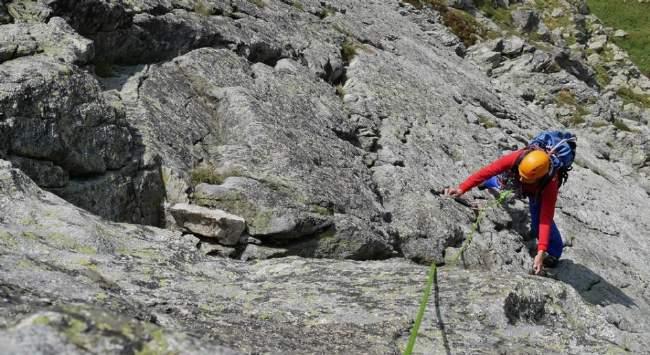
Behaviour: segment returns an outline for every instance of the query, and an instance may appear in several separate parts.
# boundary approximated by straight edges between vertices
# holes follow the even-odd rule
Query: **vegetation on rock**
[[[628,52],[632,60],[646,76],[650,76],[650,3],[634,1],[587,0],[590,10],[602,20],[606,25],[626,31],[627,35],[622,38],[615,38],[614,41]]]

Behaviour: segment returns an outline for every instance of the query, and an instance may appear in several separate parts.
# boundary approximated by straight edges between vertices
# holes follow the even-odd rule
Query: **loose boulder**
[[[230,214],[221,210],[211,209],[199,206],[182,203],[174,205],[170,208],[170,212],[179,226],[192,233],[209,238],[215,238],[221,243],[225,245],[234,245],[238,243],[241,235],[245,228],[245,220],[238,216]]]

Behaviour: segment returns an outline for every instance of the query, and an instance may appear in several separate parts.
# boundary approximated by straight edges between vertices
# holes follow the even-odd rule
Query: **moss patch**
[[[167,342],[164,334],[162,330],[158,329],[150,333],[152,339],[143,345],[141,350],[137,351],[135,355],[151,355],[166,354],[164,355],[178,354],[177,352],[173,352],[169,350],[169,346]]]
[[[403,0],[403,2],[408,3],[419,9],[426,7],[430,7],[437,11],[441,14],[444,24],[463,42],[465,46],[470,46],[476,43],[477,40],[487,35],[486,29],[476,21],[474,17],[468,13],[464,11],[449,7],[445,0]]]
[[[344,62],[348,63],[357,55],[358,51],[361,47],[361,45],[350,39],[346,39],[341,46],[341,55]]]
[[[570,91],[565,89],[561,89],[557,94],[555,98],[556,103],[561,106],[576,106],[576,100],[574,94]]]
[[[596,81],[599,85],[599,86],[603,87],[609,84],[611,81],[608,71],[602,64],[598,64],[593,66],[594,69],[596,74]]]
[[[58,232],[53,232],[45,235],[46,242],[56,247],[75,251],[82,254],[93,255],[97,253],[96,249],[91,246],[81,244],[72,238],[63,234]]]
[[[450,28],[453,33],[457,35],[466,46],[470,46],[476,43],[477,40],[486,36],[486,29],[481,25],[469,14],[463,11],[451,8],[447,8],[447,11],[444,12],[444,23]]]
[[[493,120],[489,118],[479,114],[478,117],[478,121],[483,127],[488,128],[493,128],[497,127],[497,123],[493,121]]]
[[[265,7],[265,4],[263,0],[250,0],[248,1],[254,4],[258,7],[261,8]]]
[[[295,8],[299,10],[304,11],[304,7],[303,4],[298,1],[294,0],[295,1],[292,1],[291,5]]]
[[[233,176],[243,176],[243,174],[240,170],[236,169],[229,169],[225,171],[220,171],[214,167],[210,165],[201,165],[191,170],[190,174],[191,178],[191,183],[195,186],[201,183],[205,183],[218,185],[223,183],[226,178]]]
[[[204,0],[198,0],[195,4],[194,8],[194,12],[204,16],[210,16],[215,14],[214,10],[211,5]]]
[[[510,10],[503,8],[494,6],[493,1],[489,0],[475,0],[475,4],[484,15],[500,26],[508,28],[512,27],[512,18]]]
[[[626,104],[632,103],[645,108],[650,108],[650,95],[644,95],[636,93],[629,88],[623,87],[618,90],[617,93],[621,98],[624,102]]]
[[[336,92],[336,95],[340,97],[341,98],[343,98],[345,94],[345,90],[342,84],[337,84],[335,88]]]
[[[625,131],[632,131],[630,127],[625,124],[622,120],[618,119],[617,119],[613,121],[614,128],[615,126],[618,130]]]

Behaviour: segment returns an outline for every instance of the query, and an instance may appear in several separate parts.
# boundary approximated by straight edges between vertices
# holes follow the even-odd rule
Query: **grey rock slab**
[[[52,15],[52,11],[43,1],[16,0],[15,1],[7,2],[6,7],[9,14],[13,19],[14,22],[19,23],[39,23],[46,22],[48,18]]]
[[[201,344],[188,335],[171,331],[166,331],[149,323],[127,318],[88,306],[68,306],[60,310],[52,310],[35,312],[14,325],[0,332],[0,339],[3,343],[3,353],[16,355],[29,353],[52,354],[86,354],[89,349],[103,353],[118,353],[136,348],[140,351],[161,352],[181,352],[189,354],[204,354],[235,355],[240,353],[225,347]]]
[[[261,260],[280,257],[284,256],[288,254],[288,249],[280,248],[275,248],[252,244],[248,244],[244,250],[239,258],[243,261],[248,261]]]
[[[425,282],[427,268],[401,259],[366,262],[306,259],[295,257],[258,261],[253,263],[204,256],[195,246],[194,241],[177,233],[156,228],[108,222],[91,215],[40,189],[18,170],[3,165],[0,169],[0,208],[2,212],[0,239],[4,252],[0,256],[1,263],[15,266],[0,269],[0,291],[6,302],[0,310],[0,320],[4,326],[0,338],[18,352],[46,349],[65,352],[72,344],[99,352],[118,352],[126,348],[147,349],[155,352],[180,351],[189,353],[292,352],[396,353],[405,346]],[[641,349],[647,345],[647,332],[633,333],[624,331],[607,322],[612,316],[584,300],[579,291],[563,282],[523,274],[442,268],[426,311],[416,349],[456,349],[461,352],[514,348],[522,352],[535,350],[597,353],[624,348]],[[640,298],[630,298],[640,305]]]
[[[15,156],[16,157],[9,157],[15,166],[19,168],[40,186],[42,187],[51,188],[62,187],[68,184],[69,176],[60,166],[54,164],[50,161],[44,161],[38,160]]]
[[[205,48],[193,51],[166,64],[151,66],[146,73],[146,80],[130,79],[123,87],[121,96],[127,104],[127,118],[142,134],[145,150],[145,162],[159,155],[163,165],[189,182],[192,171],[200,168],[198,162],[225,173],[222,177],[229,181],[228,170],[235,171],[246,181],[243,185],[223,185],[215,197],[200,195],[206,191],[198,189],[193,198],[198,203],[219,208],[247,219],[252,234],[284,239],[293,239],[320,233],[333,222],[331,216],[334,211],[350,215],[365,221],[363,241],[376,240],[387,250],[393,249],[382,230],[382,209],[371,187],[372,182],[361,151],[351,143],[338,137],[351,129],[344,110],[333,88],[301,65],[296,72],[279,70],[261,63],[252,65],[231,51]],[[132,90],[137,87],[139,91],[137,98]],[[217,195],[229,192],[230,197]],[[364,244],[350,243],[360,248]]]
[[[12,118],[15,122],[9,142],[13,153],[22,156],[53,161],[61,166],[72,175],[104,172],[109,166],[114,168],[125,164],[130,154],[128,150],[131,137],[123,122],[119,122],[115,112],[101,97],[97,83],[86,73],[78,69],[43,56],[18,58],[0,65],[0,74],[3,90],[0,95],[0,101],[6,118]]]
[[[11,155],[13,160],[24,159],[26,172],[38,182],[94,213],[117,220],[159,225],[161,220],[162,198],[161,174],[154,174],[157,164],[155,160],[145,169],[141,169],[139,137],[134,136],[124,116],[124,108],[114,104],[110,96],[104,94],[93,76],[77,66],[92,56],[92,43],[76,34],[61,18],[52,18],[48,24],[18,24],[6,25],[11,31],[1,33],[20,45],[32,42],[35,52],[0,63],[0,105],[2,112],[0,155]],[[22,42],[25,35],[29,42]]]
[[[331,225],[333,211],[319,205],[308,206],[299,202],[300,196],[295,196],[291,186],[284,186],[280,183],[271,186],[260,181],[244,177],[229,177],[220,185],[213,185],[202,183],[196,186],[192,199],[199,204],[205,206],[225,209],[241,216],[246,219],[249,233],[253,236],[261,237],[266,236],[282,239],[293,239],[312,234]]]
[[[94,48],[92,42],[76,33],[62,18],[56,17],[52,17],[47,23],[26,24],[20,23],[5,25],[0,33],[0,64],[4,61],[19,57],[41,53],[67,63],[73,63],[82,64],[86,63],[92,59],[94,55]]]
[[[246,227],[246,223],[244,219],[238,216],[230,214],[220,210],[187,204],[177,204],[170,207],[169,210],[178,225],[188,231],[204,237],[213,238],[226,245],[234,245],[238,243],[241,235]]]

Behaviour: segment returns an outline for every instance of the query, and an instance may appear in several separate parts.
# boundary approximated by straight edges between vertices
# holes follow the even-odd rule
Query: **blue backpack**
[[[528,151],[535,149],[540,149],[545,151],[549,154],[552,163],[552,167],[549,173],[542,183],[544,186],[551,179],[556,172],[558,173],[560,178],[559,185],[561,186],[568,178],[568,172],[572,169],[572,165],[575,158],[577,137],[573,134],[569,132],[559,131],[544,131],[535,136],[529,143],[525,151]],[[523,153],[515,166],[518,166],[520,161],[524,154]]]

